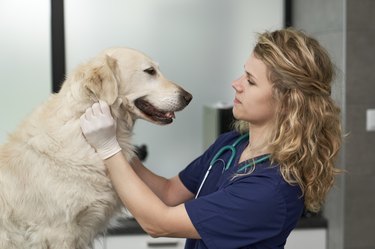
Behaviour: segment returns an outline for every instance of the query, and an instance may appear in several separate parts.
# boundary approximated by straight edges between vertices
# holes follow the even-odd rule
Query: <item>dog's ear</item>
[[[118,97],[118,78],[116,77],[117,71],[117,61],[111,57],[106,55],[102,58],[102,62],[97,64],[93,65],[89,69],[89,70],[85,72],[85,78],[84,86],[88,91],[91,96],[89,96],[97,101],[102,100],[106,101],[110,105],[112,105]]]

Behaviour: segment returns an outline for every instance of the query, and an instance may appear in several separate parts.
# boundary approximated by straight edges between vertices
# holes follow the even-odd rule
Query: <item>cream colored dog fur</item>
[[[140,52],[126,48],[114,48],[105,51],[86,63],[80,66],[66,79],[59,94],[54,94],[43,104],[36,109],[9,137],[7,142],[0,147],[0,249],[90,249],[96,235],[104,231],[110,219],[122,207],[106,173],[103,163],[81,133],[79,122],[79,118],[89,106],[100,99],[110,104],[112,113],[117,120],[117,133],[119,142],[126,157],[130,159],[134,154],[131,142],[132,129],[135,119],[140,118],[159,124],[169,124],[174,117],[174,112],[181,110],[191,101],[191,95],[180,87],[167,79],[160,72],[156,63]]]

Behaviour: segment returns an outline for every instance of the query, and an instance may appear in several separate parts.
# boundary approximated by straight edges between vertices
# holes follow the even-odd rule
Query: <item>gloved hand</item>
[[[94,103],[91,108],[90,106],[86,111],[81,117],[80,120],[81,129],[86,139],[91,146],[95,148],[101,159],[104,160],[112,156],[121,150],[116,137],[116,123],[111,114],[110,109],[107,103],[103,101],[99,100],[99,103]]]

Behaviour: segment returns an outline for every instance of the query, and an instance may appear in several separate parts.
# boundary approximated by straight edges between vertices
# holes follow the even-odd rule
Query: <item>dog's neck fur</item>
[[[76,82],[74,83],[68,78],[59,93],[51,95],[47,101],[36,109],[30,114],[30,118],[20,124],[16,131],[9,136],[9,142],[29,146],[54,160],[58,160],[59,155],[63,153],[71,153],[73,158],[78,154],[81,155],[94,154],[94,150],[86,141],[81,131],[79,119],[86,109],[92,105],[95,101],[87,97],[77,96],[75,92]],[[132,114],[127,109],[126,102],[116,108],[111,108],[113,116],[117,121],[117,135],[118,141],[125,155],[129,155],[127,159],[130,160],[134,155],[134,147],[131,143],[132,131],[135,120]],[[41,129],[34,129],[35,133],[23,132],[25,126],[31,126],[38,127]],[[74,158],[77,164],[88,164],[89,162],[84,162],[79,158]],[[40,137],[44,143],[38,143],[33,141],[41,141]],[[88,157],[82,155],[82,160]],[[78,139],[70,139],[75,136]],[[98,161],[98,159],[93,158],[94,161]],[[83,153],[76,153],[78,151]]]

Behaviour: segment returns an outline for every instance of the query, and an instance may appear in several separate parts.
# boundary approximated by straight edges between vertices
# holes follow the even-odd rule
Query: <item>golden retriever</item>
[[[117,120],[117,136],[126,158],[130,159],[135,155],[131,142],[132,128],[136,119],[141,118],[157,124],[168,124],[172,122],[175,112],[183,109],[192,99],[191,94],[164,77],[155,62],[141,52],[127,48],[112,48],[105,51],[73,71],[63,84],[59,93],[51,95],[49,99],[24,120],[15,132],[10,135],[6,143],[0,147],[0,249],[91,249],[94,238],[105,229],[110,219],[122,206],[106,174],[105,166],[94,150],[86,141],[81,132],[79,119],[88,107],[100,99],[109,103],[113,115]]]

